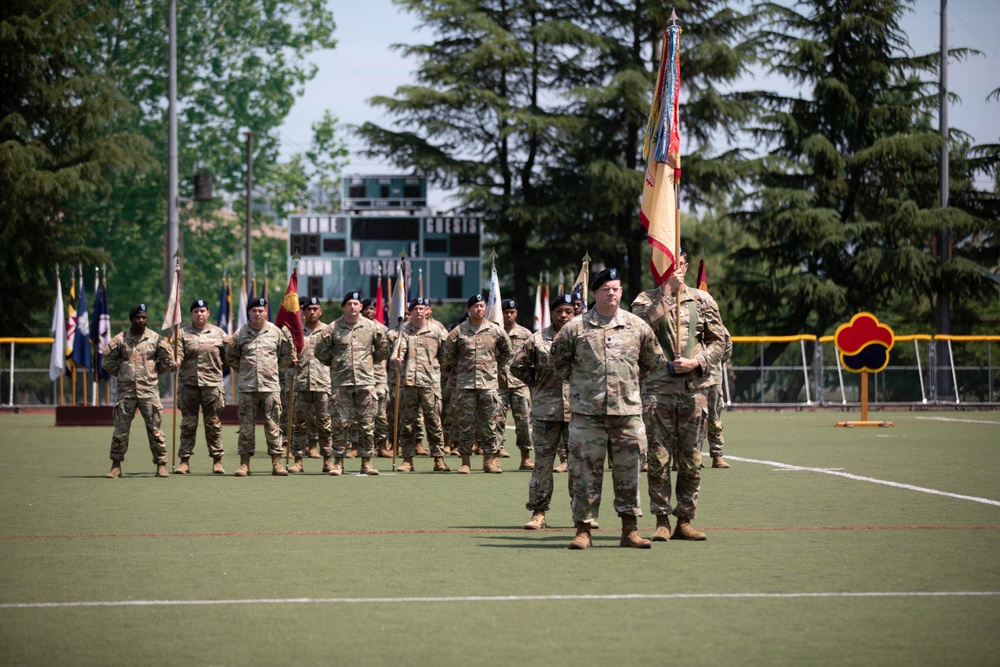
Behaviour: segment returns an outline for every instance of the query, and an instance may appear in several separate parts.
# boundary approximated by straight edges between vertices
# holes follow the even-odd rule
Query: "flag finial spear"
[[[299,262],[301,258],[300,254],[297,251],[293,256],[292,258],[294,263],[293,271],[297,271],[297,267]]]
[[[495,267],[495,261],[498,257],[497,253],[495,251],[495,247],[493,247],[489,256],[490,260],[491,258],[491,262]]]
[[[588,263],[586,264],[590,264],[591,258],[589,255],[589,251],[585,251],[585,255],[582,257],[582,261]]]
[[[680,20],[676,13],[675,8],[672,8],[671,15],[667,22],[674,25],[680,24]]]
[[[405,250],[406,249],[402,250],[401,251],[399,255],[399,256],[401,260],[405,261],[405,260],[407,256]]]

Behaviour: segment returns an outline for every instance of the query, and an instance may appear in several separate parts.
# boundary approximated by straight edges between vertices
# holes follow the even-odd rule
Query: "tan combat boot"
[[[503,471],[499,464],[499,457],[495,454],[483,454],[483,472],[489,474],[502,474]]]
[[[574,538],[570,543],[568,547],[569,549],[580,550],[588,548],[592,546],[591,531],[590,525],[585,522],[575,522],[576,534]]]
[[[712,456],[712,468],[721,468],[723,469],[730,468],[730,465],[727,463],[722,455]]]
[[[707,535],[703,532],[697,531],[691,526],[689,520],[679,518],[677,525],[673,533],[672,538],[678,540],[702,541],[707,539]]]
[[[234,476],[242,477],[246,477],[250,475],[249,467],[251,456],[248,454],[240,454],[240,459],[241,463]]]
[[[282,466],[281,461],[281,455],[271,455],[272,467],[272,476],[288,476],[288,471]]]
[[[547,527],[545,520],[545,511],[534,511],[531,519],[524,525],[524,529],[529,530],[540,530]]]
[[[460,474],[471,474],[471,466],[470,455],[462,453],[460,453],[461,461],[462,463],[460,467],[457,472]]]
[[[323,457],[323,464],[322,473],[329,473],[333,468],[332,458],[327,456]]]
[[[521,459],[519,467],[519,471],[533,470],[535,466],[534,467],[534,462],[530,458],[530,450],[520,450]]]
[[[638,534],[637,525],[637,516],[628,514],[621,514],[622,529],[619,547],[638,548],[651,548],[651,542],[643,538]]]
[[[503,446],[498,454],[499,458],[510,458],[510,455],[505,448]]]
[[[156,472],[154,477],[163,478],[169,477],[169,473],[167,467],[165,463],[160,463],[162,464],[157,464]]]
[[[189,460],[188,458],[182,458],[181,462],[173,472],[176,474],[189,474],[190,471]]]
[[[112,465],[110,471],[106,474],[106,478],[112,479],[116,479],[121,477],[122,473],[121,462],[117,461],[112,461]]]
[[[560,453],[559,458],[560,463],[554,467],[553,472],[556,473],[566,473],[568,470],[568,457]]]
[[[362,457],[362,463],[360,473],[364,475],[374,476],[378,476],[380,474],[378,470],[372,466],[370,457]]]
[[[217,475],[225,475],[225,471],[221,463],[222,457],[213,457],[213,463],[211,473]]]
[[[451,468],[446,464],[443,456],[434,457],[434,463],[433,472],[450,472]]]
[[[430,453],[428,449],[421,443],[416,445],[415,451],[416,455],[423,456],[428,456]]]
[[[411,472],[414,470],[412,457],[405,457],[402,463],[397,470],[400,472]]]
[[[378,457],[383,458],[393,458],[393,450],[387,446],[383,446],[379,448]]]
[[[669,517],[671,515],[656,515],[656,529],[654,534],[650,540],[655,541],[666,542],[670,540],[671,531]]]
[[[295,457],[292,465],[287,468],[287,473],[292,474],[301,474],[303,471],[303,462],[301,457]]]
[[[315,459],[322,458],[318,450],[318,445],[315,443],[310,443],[308,447],[307,456],[308,458]]]
[[[341,476],[343,473],[343,457],[335,457],[333,464],[328,473],[331,476]]]
[[[346,458],[358,458],[359,454],[358,451],[357,446],[351,446],[346,453]]]

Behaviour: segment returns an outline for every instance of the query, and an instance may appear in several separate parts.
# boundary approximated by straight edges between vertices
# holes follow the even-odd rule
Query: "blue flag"
[[[85,294],[85,288],[81,269],[80,286],[80,293],[77,308],[77,323],[74,340],[73,353],[73,360],[77,367],[91,369],[90,330],[90,326]]]
[[[227,283],[224,277],[222,284],[220,295],[220,302],[218,310],[217,325],[227,333],[231,333],[229,321],[230,316],[229,305],[230,303]]]
[[[105,285],[101,284],[96,295],[94,313],[91,330],[91,340],[94,344],[96,352],[95,372],[101,381],[110,381],[111,375],[102,368],[103,355],[102,351],[110,342],[110,321],[106,289]]]

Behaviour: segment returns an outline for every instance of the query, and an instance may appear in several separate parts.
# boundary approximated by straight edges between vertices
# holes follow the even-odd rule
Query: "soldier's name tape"
[[[1000,591],[873,591],[869,592],[755,593],[724,593],[614,594],[467,596],[416,597],[388,597],[294,598],[266,598],[199,600],[142,600],[0,603],[0,609],[35,609],[58,608],[200,606],[282,604],[406,604],[427,603],[591,601],[682,600],[774,600],[797,599],[889,598],[1000,597]]]

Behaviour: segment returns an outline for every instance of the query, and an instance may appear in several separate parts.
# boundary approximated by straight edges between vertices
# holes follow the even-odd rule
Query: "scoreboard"
[[[400,252],[405,250],[410,296],[417,296],[419,277],[422,271],[424,297],[434,300],[461,302],[482,289],[482,219],[478,217],[415,215],[301,215],[289,217],[288,258],[298,253],[301,257],[298,267],[300,294],[339,302],[347,292],[356,290],[367,296],[374,296],[380,271],[383,278],[396,279]]]

